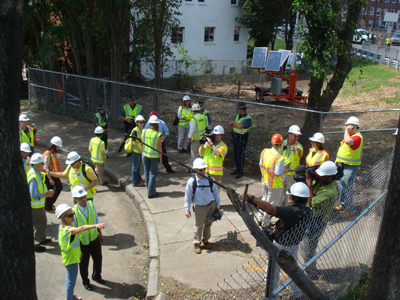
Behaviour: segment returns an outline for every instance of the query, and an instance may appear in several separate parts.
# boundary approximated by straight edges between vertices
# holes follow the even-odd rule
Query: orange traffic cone
[[[378,46],[378,49],[381,49],[381,44],[379,42]]]

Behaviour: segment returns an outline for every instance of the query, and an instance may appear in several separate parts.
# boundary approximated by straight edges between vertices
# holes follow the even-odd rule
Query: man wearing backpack
[[[64,178],[68,177],[71,187],[71,191],[76,186],[83,186],[87,194],[87,200],[92,201],[94,196],[96,192],[95,187],[98,183],[98,179],[96,174],[91,166],[87,163],[83,162],[80,155],[76,152],[72,150],[67,156],[66,164],[69,165],[64,172],[49,172],[50,176],[58,178]]]
[[[194,176],[189,178],[187,182],[185,196],[185,215],[187,218],[191,218],[190,206],[193,202],[193,209],[195,217],[194,234],[193,242],[194,244],[194,251],[197,255],[201,253],[201,241],[205,249],[211,249],[211,244],[209,240],[211,236],[211,227],[212,223],[207,220],[211,217],[215,210],[220,210],[220,198],[217,186],[212,181],[205,177],[205,173],[207,166],[202,158],[196,158],[193,163],[193,169],[204,175],[195,174]]]

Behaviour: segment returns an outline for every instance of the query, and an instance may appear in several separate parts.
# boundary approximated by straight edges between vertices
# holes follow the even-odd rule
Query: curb
[[[148,251],[150,260],[149,265],[148,274],[146,299],[154,299],[158,293],[158,275],[159,271],[158,267],[159,263],[159,257],[158,236],[156,226],[150,210],[142,196],[138,193],[131,183],[125,179],[122,175],[106,166],[104,169],[105,173],[116,181],[124,189],[126,194],[132,199],[136,207],[139,211],[146,225],[149,247],[149,251]],[[37,140],[37,145],[46,148],[49,144],[41,140]],[[60,148],[59,151],[65,154],[71,152],[64,148]],[[87,156],[80,154],[83,159],[90,160]]]

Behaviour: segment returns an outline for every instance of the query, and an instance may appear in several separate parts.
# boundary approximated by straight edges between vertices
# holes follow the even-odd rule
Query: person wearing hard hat
[[[208,122],[206,117],[200,113],[201,110],[200,105],[196,103],[192,105],[192,111],[194,115],[190,121],[189,125],[188,138],[188,144],[190,145],[191,151],[191,159],[193,160],[198,157],[198,153],[200,145],[200,140],[204,134]]]
[[[250,194],[247,194],[246,201],[258,207],[265,212],[273,215],[279,219],[273,231],[270,236],[273,240],[275,245],[281,250],[289,252],[297,262],[299,246],[305,234],[308,222],[312,215],[310,208],[306,207],[310,193],[307,185],[301,182],[295,182],[290,188],[287,193],[289,198],[287,206],[276,206]],[[272,285],[273,290],[277,287],[279,279],[280,267],[273,259],[274,269],[273,267],[274,273]],[[300,299],[302,292],[293,282],[291,285],[292,292],[294,299]],[[270,259],[267,259],[266,274],[268,271],[269,263]],[[240,199],[244,199],[244,195],[240,195]]]
[[[69,166],[62,172],[48,172],[52,177],[63,178],[68,178],[71,186],[71,191],[75,186],[79,185],[84,187],[85,191],[87,191],[87,199],[92,201],[96,192],[95,187],[98,183],[98,179],[93,169],[87,164],[82,162],[81,156],[77,152],[73,151],[67,155],[67,159],[65,163]]]
[[[223,126],[218,125],[212,130],[214,141],[210,138],[206,136],[207,142],[201,145],[199,149],[199,155],[202,156],[207,166],[206,174],[212,176],[217,182],[221,183],[223,175],[223,163],[225,158],[228,151],[228,146],[221,140],[225,132]],[[218,190],[220,190],[220,186],[218,186]]]
[[[31,168],[27,175],[27,179],[29,188],[31,203],[34,230],[35,248],[35,252],[42,252],[46,251],[46,247],[41,246],[41,244],[45,244],[51,242],[51,238],[46,238],[46,233],[47,219],[45,209],[45,197],[51,197],[55,194],[53,191],[48,191],[46,186],[44,177],[45,177],[44,169],[45,161],[42,155],[38,153],[32,155],[30,162],[31,164]]]
[[[106,107],[102,104],[97,105],[97,113],[95,114],[93,122],[95,127],[100,126],[104,129],[104,132],[101,138],[102,142],[103,140],[105,144],[106,153],[107,155],[108,149],[107,151],[108,137],[108,133],[110,125],[110,118],[106,111]]]
[[[141,163],[142,159],[142,153],[140,141],[142,136],[143,129],[145,124],[145,120],[143,116],[139,115],[135,119],[136,127],[131,131],[132,141],[133,146],[132,155],[132,172],[131,170],[132,178],[132,182],[133,186],[138,187],[144,186],[144,179],[142,179],[140,172]]]
[[[207,122],[208,120],[207,127],[210,128],[211,128],[212,122],[212,120],[209,112],[205,109],[205,105],[203,101],[197,101],[194,103],[196,103],[200,105],[200,113],[206,117],[207,117]]]
[[[340,193],[339,200],[341,205],[335,208],[336,211],[345,210],[341,216],[343,218],[347,218],[352,216],[356,213],[354,212],[353,193],[353,186],[360,163],[361,165],[363,146],[363,137],[360,132],[358,132],[360,125],[359,119],[353,116],[346,121],[345,125],[344,140],[342,141],[337,153],[336,160],[344,165],[343,173],[343,177],[338,181],[338,185]]]
[[[288,170],[286,174],[282,174],[282,180],[283,190],[287,192],[294,182],[294,169],[300,165],[300,160],[303,155],[303,147],[298,141],[299,137],[301,134],[299,126],[295,125],[291,125],[288,131],[288,139],[284,140],[282,147],[279,151],[284,158],[284,167]],[[282,205],[286,205],[288,202],[288,195],[285,193],[283,193],[283,200]]]
[[[319,181],[313,185],[313,180],[307,172],[306,175],[306,183],[309,189],[310,195],[308,201],[308,205],[311,209],[313,218],[310,222],[306,235],[306,261],[309,261],[316,254],[316,250],[318,245],[318,241],[325,229],[329,220],[332,210],[338,197],[338,192],[334,181],[335,176],[338,172],[336,164],[331,161],[325,161],[320,166],[316,171],[316,172],[319,177]],[[306,269],[307,273],[311,279],[317,279],[317,274],[316,263],[314,262]]]
[[[388,35],[387,39],[386,37],[386,43],[388,51],[389,52],[390,51],[390,47],[392,43],[392,40],[391,35]]]
[[[161,140],[162,152],[166,154],[167,154],[166,146],[165,144],[165,140],[169,135],[169,130],[165,122],[159,118],[158,119],[158,115],[157,111],[152,111],[149,115],[149,117],[153,116],[157,117],[159,122],[158,127],[159,127],[158,132],[161,133]],[[162,155],[162,163],[168,173],[176,173],[172,168],[166,155]],[[149,128],[150,124],[148,121],[145,126],[145,130]]]
[[[29,145],[30,144],[25,143],[21,143],[20,146],[20,150],[24,166],[25,174],[27,175],[31,167],[30,166],[30,159],[29,154],[31,153],[31,149]]]
[[[266,148],[261,152],[259,164],[262,176],[262,191],[263,195],[262,200],[267,202],[276,206],[282,206],[283,202],[283,194],[284,192],[282,182],[282,175],[284,171],[284,158],[279,152],[283,142],[283,137],[279,134],[274,134],[271,139],[272,148]],[[271,215],[264,212],[260,211],[258,215],[258,220],[261,226],[265,228],[269,226],[271,221]]]
[[[236,169],[229,174],[236,175],[236,178],[242,178],[243,174],[245,150],[247,143],[249,135],[249,131],[253,126],[253,121],[250,116],[246,111],[247,107],[244,102],[238,102],[236,106],[237,112],[229,123],[229,126],[232,127],[232,131],[234,151]]]
[[[325,161],[329,160],[329,155],[326,150],[325,150],[323,145],[325,141],[324,135],[321,133],[316,133],[310,138],[309,138],[311,142],[311,147],[308,154],[306,158],[306,167],[318,166],[322,164]]]
[[[185,95],[182,100],[182,104],[178,109],[177,116],[179,120],[178,125],[178,137],[177,148],[180,153],[188,152],[188,140],[187,138],[189,130],[189,123],[193,116],[193,113],[190,106],[190,97],[187,95]]]
[[[126,99],[128,103],[124,105],[122,109],[119,114],[119,118],[124,121],[125,130],[125,134],[128,134],[135,126],[135,120],[136,116],[140,115],[144,115],[144,112],[142,106],[138,104],[136,104],[136,100],[137,98],[132,94],[130,94]]]
[[[185,217],[190,218],[191,216],[190,207],[193,202],[193,209],[195,217],[194,232],[193,242],[194,246],[194,253],[199,254],[202,252],[201,243],[203,243],[203,248],[210,249],[213,245],[208,241],[211,237],[211,227],[212,223],[207,220],[213,215],[215,210],[220,210],[220,196],[218,190],[217,185],[212,183],[212,181],[205,177],[205,173],[208,166],[202,158],[198,158],[193,161],[193,169],[201,174],[196,174],[188,179],[186,187],[184,209],[185,207]]]
[[[158,193],[156,191],[156,179],[158,167],[158,163],[162,163],[162,157],[161,138],[161,134],[162,133],[158,132],[159,126],[159,121],[157,117],[153,115],[149,119],[150,126],[148,129],[144,129],[142,135],[141,140],[142,142],[141,147],[142,157],[144,169],[145,182],[147,187],[148,198],[153,198],[158,196]],[[156,148],[159,152],[158,152],[151,148]]]
[[[19,117],[20,126],[19,127],[19,135],[20,143],[26,143],[30,145],[31,149],[31,154],[35,153],[34,152],[34,148],[36,145],[36,137],[35,137],[37,130],[36,126],[33,122],[30,127],[28,124],[29,119],[30,120],[26,114],[21,114]]]
[[[106,223],[101,223],[90,225],[83,225],[79,227],[73,227],[72,224],[75,218],[75,215],[71,207],[66,204],[59,204],[55,211],[56,217],[61,220],[58,237],[62,257],[62,261],[66,268],[65,289],[65,300],[82,300],[82,298],[74,295],[74,290],[78,273],[78,264],[81,260],[81,252],[79,234],[85,231],[95,229],[101,231]]]
[[[101,139],[104,133],[104,129],[100,126],[97,126],[94,131],[95,135],[96,136],[92,138],[89,143],[88,149],[91,155],[91,159],[95,166],[95,170],[98,175],[100,185],[107,185],[107,182],[105,178],[104,172],[104,168],[106,165],[106,155],[105,142]]]
[[[58,158],[58,150],[63,147],[61,138],[55,135],[50,141],[50,146],[44,151],[43,155],[45,162],[45,168],[52,172],[62,172],[61,165]],[[54,204],[57,200],[63,188],[63,184],[59,178],[48,176],[46,176],[45,183],[48,190],[54,190],[54,197],[46,197],[45,202],[45,210],[48,212],[54,212],[55,208]]]
[[[82,254],[82,257],[79,266],[80,273],[84,287],[87,291],[92,291],[93,288],[88,277],[88,269],[90,257],[92,257],[93,263],[93,268],[92,279],[101,284],[106,284],[101,275],[102,271],[102,255],[101,246],[104,242],[104,238],[100,228],[93,228],[86,232],[79,233],[80,246]],[[72,196],[74,199],[75,205],[72,209],[75,215],[75,219],[72,224],[73,227],[80,227],[84,225],[95,225],[100,223],[99,220],[96,208],[93,203],[93,201],[87,201],[86,197],[87,193],[82,186],[75,186],[72,191]]]

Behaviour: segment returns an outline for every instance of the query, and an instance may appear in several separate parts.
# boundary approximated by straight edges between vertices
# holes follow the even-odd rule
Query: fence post
[[[272,299],[274,286],[274,282],[275,278],[274,279],[275,273],[276,263],[274,259],[273,259],[269,254],[267,259],[268,261],[267,270],[266,283],[265,300]]]
[[[31,70],[32,69],[28,68],[28,98],[30,107],[32,105],[31,94],[31,88],[30,81],[31,83],[30,76]]]
[[[324,114],[322,111],[320,114],[320,119],[319,132],[323,132],[323,118]]]
[[[106,92],[106,88],[104,80],[103,82],[103,91],[104,105],[106,107],[106,111],[107,111],[107,107]]]
[[[66,113],[66,108],[65,93],[65,87],[64,78],[64,74],[60,75],[62,76],[62,84],[63,100],[63,112],[65,116]]]

